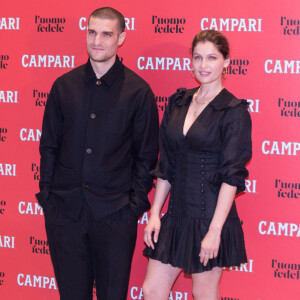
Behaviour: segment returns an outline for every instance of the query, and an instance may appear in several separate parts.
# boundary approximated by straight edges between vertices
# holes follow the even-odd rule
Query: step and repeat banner
[[[102,6],[111,6],[122,12],[126,18],[127,40],[118,52],[124,63],[149,82],[155,94],[161,119],[168,101],[168,97],[180,87],[194,88],[197,84],[192,78],[189,49],[194,35],[205,28],[219,30],[227,36],[231,45],[231,63],[224,86],[237,96],[248,100],[253,124],[253,157],[248,166],[250,175],[246,182],[246,191],[236,199],[245,234],[248,264],[238,268],[226,269],[221,280],[220,300],[300,300],[300,190],[299,168],[300,164],[300,57],[299,53],[300,37],[300,2],[296,0],[287,1],[273,0],[233,1],[212,0],[208,2],[167,0],[142,1],[138,0],[127,1],[115,0],[109,1],[47,0],[15,1],[2,2],[0,13],[0,252],[0,298],[7,300],[60,299],[50,259],[47,238],[45,233],[43,212],[33,195],[38,192],[39,169],[39,154],[38,150],[43,113],[52,83],[56,78],[87,61],[86,42],[87,18],[93,10]],[[145,275],[147,260],[143,255],[143,231],[150,215],[147,211],[139,220],[138,237],[133,263],[128,295],[128,300],[143,299],[141,287]],[[181,274],[170,294],[169,300],[191,300],[191,278]],[[154,188],[149,195],[152,202]]]

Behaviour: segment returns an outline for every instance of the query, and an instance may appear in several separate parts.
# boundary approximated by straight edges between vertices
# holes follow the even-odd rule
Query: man
[[[112,8],[106,7],[95,10],[89,18],[87,36],[88,62],[60,77],[54,82],[45,109],[40,147],[41,159],[41,169],[40,192],[36,196],[45,213],[45,222],[50,251],[60,295],[62,300],[92,300],[93,283],[95,278],[98,300],[126,300],[132,257],[135,245],[137,229],[137,218],[150,206],[147,195],[152,186],[152,179],[148,172],[155,166],[158,149],[158,114],[154,96],[148,84],[132,71],[123,65],[117,55],[118,47],[123,44],[126,36],[124,16]]]

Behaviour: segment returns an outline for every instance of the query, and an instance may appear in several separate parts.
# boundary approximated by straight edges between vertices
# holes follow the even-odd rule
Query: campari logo
[[[7,69],[8,67],[8,62],[10,58],[9,55],[4,54],[0,54],[0,69]]]
[[[154,33],[175,33],[179,34],[184,32],[185,27],[183,25],[187,24],[186,23],[186,19],[185,18],[181,18],[173,17],[169,18],[154,16],[152,16],[152,23],[154,26]]]
[[[190,66],[191,62],[190,58],[174,57],[144,57],[142,56],[138,58],[137,62],[137,66],[139,70],[159,70],[176,71],[176,70],[180,71],[184,71],[186,70],[191,71],[191,70]]]
[[[249,105],[249,112],[252,113],[258,113],[260,112],[259,108],[260,110],[260,100],[258,99],[247,99],[247,101]]]
[[[265,140],[262,144],[262,153],[266,155],[279,155],[292,156],[296,156],[300,154],[300,143],[296,142],[271,141]]]
[[[271,74],[271,73],[278,74],[299,74],[300,72],[300,60],[277,60],[269,59],[265,61],[265,63],[264,68],[266,73]]]
[[[18,206],[18,210],[20,214],[35,215],[43,215],[43,210],[41,206],[36,202],[33,203],[31,202],[20,201]]]
[[[26,54],[22,55],[22,66],[25,68],[74,68],[74,66],[75,56],[63,55],[42,55],[36,54]]]
[[[300,199],[300,183],[298,182],[288,182],[284,180],[279,179],[275,179],[275,187],[277,190],[277,196],[278,198],[293,199]]]
[[[241,272],[252,273],[254,272],[253,269],[254,262],[253,259],[249,259],[247,264],[242,264],[241,266],[237,267],[224,267],[223,269],[226,271],[232,271]]]
[[[0,248],[9,248],[14,249],[15,247],[15,237],[11,236],[6,236],[0,235]]]
[[[264,220],[259,222],[258,229],[259,233],[262,235],[285,236],[288,237],[300,237],[300,225],[296,223],[285,223],[281,222],[267,221]]]
[[[132,31],[136,29],[135,26],[135,17],[129,17],[131,18],[125,17],[125,30],[130,31]],[[85,17],[81,17],[79,20],[79,29],[82,30],[87,30],[88,26],[88,19]]]
[[[19,30],[20,28],[20,18],[7,17],[3,17],[1,18],[0,19],[0,30]]]
[[[53,277],[49,277],[40,275],[22,274],[18,274],[17,279],[17,284],[20,286],[26,287],[41,288],[45,289],[56,290],[58,289],[56,283],[55,278]]]
[[[3,286],[4,284],[5,273],[1,271],[0,272],[0,286]]]
[[[3,142],[7,141],[6,140],[7,134],[8,131],[7,128],[1,128],[0,126],[0,143]]]
[[[289,18],[282,16],[284,17],[281,17],[280,25],[283,27],[283,34],[286,35],[300,35],[300,19],[293,19]]]
[[[135,300],[139,300],[144,299],[143,296],[142,287],[132,286],[129,292],[130,294],[130,298],[128,299]],[[188,300],[188,292],[172,291],[171,291],[169,295],[169,296],[168,300]]]
[[[8,91],[0,90],[0,103],[18,103],[18,91]]]
[[[2,163],[0,163],[0,176],[14,176],[12,177],[16,176],[16,164]]]
[[[256,189],[257,185],[257,180],[245,180],[245,188],[246,186],[245,192],[250,193],[257,193]]]
[[[278,106],[280,109],[280,116],[285,117],[293,117],[291,118],[297,117],[295,118],[300,117],[300,101],[290,100],[289,100],[282,98],[278,98]]]
[[[6,204],[7,204],[5,200],[0,200],[0,217],[2,214],[3,216],[5,212]]]
[[[50,254],[48,241],[47,240],[37,239],[36,237],[32,236],[30,236],[30,244],[32,251],[32,253],[37,254],[49,255]]]
[[[54,33],[63,32],[64,30],[64,26],[66,22],[66,19],[64,18],[48,18],[37,16],[35,16],[35,24],[37,24],[37,32],[56,32]]]
[[[25,141],[23,142],[30,141],[38,142],[40,141],[41,133],[42,133],[41,130],[37,129],[33,129],[23,128],[20,131],[20,137],[21,141]]]
[[[277,278],[284,279],[299,280],[300,278],[300,263],[290,262],[282,262],[276,259],[272,259],[272,268],[274,272],[274,277]]]
[[[201,30],[214,29],[212,30],[223,31],[228,31],[235,32],[233,31],[242,32],[261,32],[262,30],[262,19],[258,19],[250,18],[247,19],[243,18],[238,19],[236,18],[202,18],[200,24]]]
[[[148,224],[149,218],[148,212],[145,212],[142,216],[138,221],[138,224],[144,225]],[[161,219],[165,214],[166,213],[161,213]]]
[[[40,166],[35,163],[32,163],[31,167],[31,171],[33,174],[33,179],[39,181],[40,179]]]
[[[33,97],[35,106],[40,107],[45,107],[47,102],[48,96],[49,98],[49,93],[44,91],[39,91],[38,89],[34,89],[33,92]]]

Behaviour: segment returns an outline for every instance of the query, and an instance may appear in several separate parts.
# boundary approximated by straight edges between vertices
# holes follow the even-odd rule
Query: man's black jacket
[[[90,61],[58,78],[53,85],[45,109],[40,146],[41,161],[40,170],[40,192],[36,196],[41,206],[46,210],[49,200],[61,211],[74,219],[78,219],[85,198],[96,219],[109,215],[130,203],[134,213],[138,216],[150,207],[147,195],[152,186],[152,178],[148,172],[155,167],[158,151],[158,114],[154,96],[148,84],[135,73],[123,65],[117,56],[116,61],[112,67],[101,79],[97,79],[91,65]]]

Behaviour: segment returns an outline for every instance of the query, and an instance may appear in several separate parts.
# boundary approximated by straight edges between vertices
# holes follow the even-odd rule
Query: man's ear
[[[118,46],[121,46],[124,42],[126,38],[126,32],[124,31],[119,35],[118,42]]]

